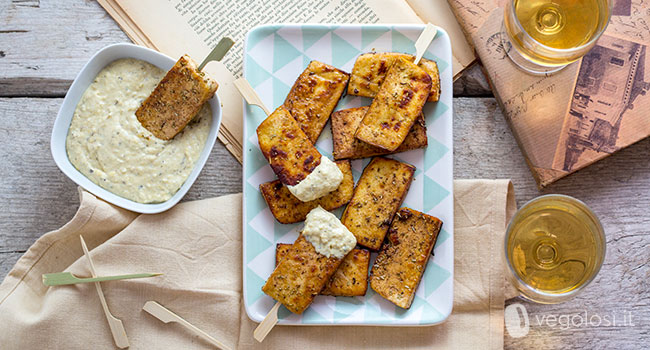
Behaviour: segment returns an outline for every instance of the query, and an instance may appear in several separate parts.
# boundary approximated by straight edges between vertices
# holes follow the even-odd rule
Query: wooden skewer
[[[247,103],[251,105],[255,105],[261,108],[266,114],[267,116],[271,113],[263,103],[260,98],[250,84],[245,78],[239,78],[234,81],[234,84],[237,88],[242,96],[247,102]]]
[[[276,302],[276,303],[266,316],[262,322],[258,326],[253,333],[254,337],[258,342],[262,342],[265,338],[270,332],[277,323],[278,321],[278,310],[281,304],[280,302]]]
[[[275,304],[263,320],[254,331],[253,336],[258,342],[262,342],[278,322],[278,310],[281,304],[279,301]],[[265,113],[268,116],[270,112],[261,100],[259,96],[245,78],[239,78],[233,82],[248,104],[260,107]]]
[[[175,322],[180,324],[195,334],[201,337],[215,346],[224,350],[232,350],[225,345],[202,330],[193,325],[181,317],[154,301],[147,301],[143,307],[143,310],[165,323]]]
[[[113,316],[108,308],[102,289],[99,282],[94,282],[101,303],[105,314],[115,343],[118,348],[125,348],[129,347],[129,342],[122,321]],[[82,236],[80,235],[81,244],[85,255],[89,263],[92,277],[97,277],[93,261],[91,260],[87,246]]]
[[[432,24],[428,23],[417,40],[415,44],[416,52],[416,57],[414,62],[417,66],[430,44],[434,38],[437,32],[437,28]]]
[[[201,71],[208,62],[213,61],[220,61],[234,44],[233,40],[227,37],[223,37],[215,47],[206,57],[199,65],[198,70]]]
[[[44,285],[51,286],[66,285],[84,283],[98,282],[119,280],[143,278],[153,277],[161,275],[163,273],[145,273],[133,274],[110,276],[105,276],[89,278],[81,278],[76,276],[69,272],[61,272],[59,273],[42,274],[42,278]]]

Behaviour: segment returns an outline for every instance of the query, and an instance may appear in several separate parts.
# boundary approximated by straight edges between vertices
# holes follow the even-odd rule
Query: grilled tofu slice
[[[285,107],[280,106],[259,125],[257,129],[258,142],[261,150],[264,156],[269,162],[271,167],[282,183],[286,185],[295,185],[309,175],[320,163],[321,155],[309,140],[296,121]]]
[[[422,109],[431,90],[431,78],[425,71],[414,64],[399,57],[388,71],[387,75],[355,134],[356,138],[370,144],[393,152],[401,145],[416,119],[420,116]]]
[[[315,143],[344,91],[349,79],[349,74],[336,68],[318,61],[311,61],[303,73],[298,77],[284,102],[284,106],[288,109],[290,113],[298,122],[300,126],[311,142]]]
[[[323,209],[330,211],[340,207],[348,203],[352,197],[354,186],[354,181],[351,169],[350,161],[335,161],[344,176],[339,188],[325,196],[315,200],[307,202],[302,202],[297,198],[278,180],[260,184],[260,191],[273,215],[281,224],[289,224],[304,221],[308,213],[313,209],[320,205]]]
[[[394,63],[397,58],[403,58],[411,62],[414,62],[415,56],[401,53],[392,53],[367,53],[359,56],[355,62],[350,79],[347,91],[348,95],[355,95],[374,98],[386,76],[387,71]],[[432,88],[427,100],[430,102],[438,101],[440,97],[440,79],[438,67],[435,61],[422,58],[418,65],[428,73],[432,80]]]
[[[372,268],[370,278],[370,285],[378,294],[402,308],[409,309],[443,223],[439,219],[408,208],[403,208],[398,211],[389,231],[388,237],[377,257]]]
[[[282,304],[293,313],[300,314],[310,305],[314,298],[324,288],[343,260],[333,256],[329,258],[317,252],[312,244],[301,234],[288,250],[284,259],[280,261],[262,288],[263,292]]]
[[[365,107],[353,108],[333,112],[331,118],[331,123],[333,142],[333,155],[335,159],[356,159],[407,151],[420,148],[425,148],[428,143],[424,116],[420,115],[409,131],[405,139],[399,147],[393,152],[368,144],[355,138],[354,135],[364,116],[368,108],[366,105]]]
[[[370,251],[363,249],[353,249],[343,260],[339,267],[321,292],[320,295],[343,296],[364,296],[367,290],[368,278],[368,272],[370,256]],[[291,245],[289,244],[277,244],[276,249],[276,266],[286,255]]]
[[[365,168],[355,188],[353,197],[343,213],[341,221],[356,237],[358,244],[376,251],[380,248],[393,217],[403,201],[409,189],[415,170],[414,166],[387,158],[376,157]]]
[[[195,116],[206,101],[213,97],[219,85],[204,73],[198,70],[197,63],[187,55],[183,55],[166,74],[151,94],[142,104],[135,113],[139,122],[156,137],[163,140],[170,140],[183,129]]]

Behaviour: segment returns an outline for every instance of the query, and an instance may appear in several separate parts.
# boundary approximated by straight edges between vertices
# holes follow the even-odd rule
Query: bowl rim
[[[50,145],[51,154],[57,166],[65,175],[82,188],[105,201],[122,208],[132,211],[145,214],[154,214],[168,210],[182,199],[196,180],[208,159],[217,137],[222,117],[221,104],[217,93],[209,101],[212,111],[212,123],[204,146],[191,172],[179,189],[171,198],[164,202],[158,203],[141,203],[130,200],[113,193],[94,183],[73,166],[68,157],[65,145],[71,121],[78,103],[87,88],[99,72],[110,63],[120,58],[135,58],[145,61],[165,70],[169,70],[174,64],[176,60],[160,52],[144,47],[128,43],[119,43],[106,46],[95,53],[85,64],[76,76],[66,94],[58,112],[52,130]]]

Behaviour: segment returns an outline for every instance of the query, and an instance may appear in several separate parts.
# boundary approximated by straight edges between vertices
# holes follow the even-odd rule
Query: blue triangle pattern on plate
[[[344,297],[345,298],[336,297],[335,308],[336,313],[340,314],[340,318],[344,318],[348,316],[354,312],[358,310],[359,307],[363,305],[362,301],[356,298]],[[336,314],[335,317],[336,319]]]
[[[371,44],[385,33],[391,30],[389,27],[375,26],[370,26],[368,27],[361,28],[362,48],[365,50],[371,50],[371,48],[367,47]]]
[[[425,271],[422,279],[424,286],[425,297],[429,297],[436,289],[451,276],[451,273],[447,270],[441,267],[434,262],[430,260],[427,267]]]
[[[438,67],[439,73],[441,73],[445,71],[449,66],[449,64],[444,60],[440,58],[434,54],[430,51],[428,50],[432,50],[431,46],[430,46],[423,56],[424,58],[435,61]]]
[[[431,125],[450,108],[444,102],[438,101],[439,102],[429,103],[425,104],[423,111],[425,115],[425,118],[427,126]]]
[[[261,197],[261,195],[257,189],[252,186],[247,182],[245,183],[246,189],[246,201],[251,204],[246,206],[246,218],[249,222],[263,210],[265,209],[266,205],[264,201]]]
[[[249,142],[247,142],[248,148],[244,151],[248,152],[248,157],[247,162],[248,164],[246,169],[246,173],[247,179],[265,166],[268,166],[268,161],[264,157],[260,151]]]
[[[302,53],[286,40],[279,35],[275,34],[274,37],[273,64],[273,72],[276,72],[290,62],[302,55]]]
[[[423,299],[416,295],[413,300],[411,307],[412,310],[417,310],[422,309],[422,317],[430,320],[435,319],[440,320],[444,318],[444,315],[438,311],[435,307],[430,304],[427,300]]]
[[[283,104],[285,99],[287,95],[291,88],[285,84],[280,80],[274,76],[273,79],[273,106],[267,106],[272,113],[277,107]]]
[[[397,31],[393,29],[392,33],[392,48],[393,52],[397,52],[411,54],[415,54],[415,42],[410,39]]]
[[[440,232],[437,238],[436,242],[436,246],[443,244],[451,235],[443,228]],[[444,223],[443,224],[444,226]]]
[[[305,28],[302,28],[303,48],[304,51],[308,50],[310,47],[324,36],[329,33],[329,28],[325,25]]]
[[[449,150],[445,145],[439,142],[433,138],[428,138],[428,144],[427,148],[424,153],[424,168],[427,170],[436,164]]]
[[[356,49],[354,46],[344,39],[334,33],[333,32],[331,37],[332,43],[332,55],[333,65],[336,67],[341,67],[361,53],[361,51]]]
[[[292,230],[298,226],[302,224],[303,223],[287,224],[282,224],[276,221],[275,219],[274,224],[274,240],[277,242],[284,236]],[[292,242],[281,242],[284,243],[294,243]]]
[[[271,73],[267,72],[264,68],[257,63],[249,54],[247,57],[247,71],[248,73],[246,78],[253,88],[257,87],[257,86],[271,77]]]
[[[448,196],[450,192],[436,182],[425,174],[424,178],[424,196],[423,200],[424,212],[428,213],[437,205]]]
[[[309,323],[331,323],[332,320],[329,320],[316,311],[315,311],[313,307],[309,307],[304,311],[303,316],[303,320],[309,320],[308,324]],[[302,322],[305,323],[307,322]]]
[[[278,319],[283,319],[292,315],[292,312],[287,309],[284,305],[281,305],[279,309],[278,310]]]
[[[246,284],[246,292],[249,305],[254,303],[261,298],[264,294],[261,289],[265,282],[264,279],[261,278],[253,271],[250,268],[246,267],[247,273],[247,278],[248,280]]]
[[[261,253],[267,249],[273,244],[267,240],[267,239],[252,228],[250,224],[247,224],[247,230],[252,234],[247,235],[246,244],[246,260],[248,264],[251,261]]]

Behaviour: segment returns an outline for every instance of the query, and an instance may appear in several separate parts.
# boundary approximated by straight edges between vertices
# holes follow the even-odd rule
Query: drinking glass
[[[511,273],[508,277],[524,298],[540,303],[558,303],[572,298],[594,279],[601,267],[605,256],[605,239],[603,229],[596,215],[582,202],[569,196],[555,194],[538,197],[528,202],[515,213],[507,228],[505,239],[505,251],[506,263]]]
[[[555,73],[585,55],[595,44],[606,28],[610,18],[612,0],[509,0],[505,7],[504,19],[502,27],[502,44],[510,59],[521,69],[531,74],[542,75]]]

